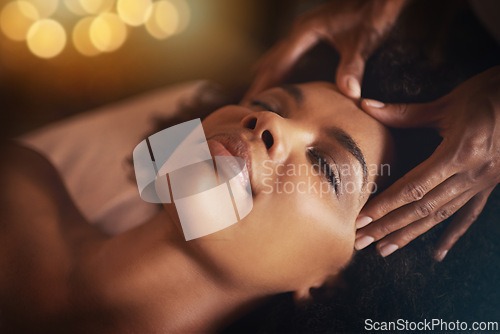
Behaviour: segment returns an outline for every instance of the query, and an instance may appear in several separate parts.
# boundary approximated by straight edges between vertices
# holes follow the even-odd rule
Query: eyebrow
[[[302,106],[304,99],[304,95],[302,91],[298,86],[289,84],[285,84],[278,87],[282,89],[292,97],[296,102],[298,106]]]
[[[329,136],[340,143],[345,149],[357,159],[361,166],[363,171],[363,179],[362,188],[364,187],[367,181],[368,168],[363,154],[361,150],[357,144],[350,135],[343,130],[337,127],[330,127],[325,130]],[[297,105],[302,106],[304,99],[304,95],[302,91],[297,85],[286,84],[279,87],[289,94],[296,101]]]
[[[361,166],[363,171],[363,181],[362,188],[364,187],[367,181],[367,165],[363,154],[361,150],[357,144],[350,135],[343,130],[337,127],[330,127],[326,129],[326,133],[332,138],[339,142],[345,149],[357,159]]]

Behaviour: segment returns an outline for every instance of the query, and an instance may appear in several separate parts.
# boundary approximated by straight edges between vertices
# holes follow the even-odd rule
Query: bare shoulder
[[[30,149],[17,144],[13,142],[2,142],[0,145],[0,170],[5,173],[0,174],[0,179],[4,181],[12,177],[18,176],[22,174],[43,175],[41,174],[51,175],[49,174],[55,175],[57,172],[47,159],[40,154]]]
[[[72,200],[59,174],[53,165],[42,155],[28,148],[9,143],[1,143],[0,148],[0,240],[2,239],[1,235],[12,237],[8,232],[12,232],[16,235],[30,235],[29,231],[37,230],[41,233],[36,236],[39,238],[55,236],[56,231],[68,231],[75,228],[88,227],[89,225]]]
[[[3,273],[0,277],[0,307],[11,320],[29,309],[32,317],[41,316],[55,312],[66,307],[67,293],[64,289],[66,277],[75,263],[74,255],[82,241],[94,237],[93,231],[73,203],[57,171],[46,158],[34,151],[14,144],[2,143],[0,147],[0,265]]]
[[[47,219],[58,214],[59,208],[67,205],[70,199],[57,172],[48,160],[33,150],[9,143],[0,146],[1,159],[0,166],[0,228],[19,227],[24,223],[32,224],[36,220]]]

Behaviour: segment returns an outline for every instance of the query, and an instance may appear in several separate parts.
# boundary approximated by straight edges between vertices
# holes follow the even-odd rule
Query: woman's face
[[[229,152],[246,160],[253,193],[253,210],[243,220],[221,231],[192,241],[218,272],[248,288],[266,289],[269,293],[297,290],[321,285],[326,279],[336,274],[352,258],[355,235],[355,219],[375,186],[377,175],[376,167],[386,162],[391,145],[389,133],[381,124],[357,108],[354,102],[340,94],[336,87],[330,83],[316,82],[267,90],[245,105],[230,105],[217,110],[203,121],[203,126],[210,148],[222,144]]]

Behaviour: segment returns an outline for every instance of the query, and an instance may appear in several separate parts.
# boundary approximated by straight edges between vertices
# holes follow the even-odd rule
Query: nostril
[[[244,127],[248,128],[249,129],[254,130],[256,126],[257,122],[257,119],[254,117],[250,118],[249,118],[244,125]]]
[[[262,135],[261,137],[266,146],[266,147],[268,150],[273,146],[274,142],[273,136],[272,135],[270,131],[266,130],[262,133]]]

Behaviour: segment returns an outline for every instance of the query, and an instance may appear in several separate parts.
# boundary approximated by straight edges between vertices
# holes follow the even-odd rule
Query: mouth
[[[219,156],[236,157],[242,159],[246,166],[246,170],[235,161],[236,165],[232,167],[233,171],[231,174],[235,175],[235,170],[237,175],[243,170],[243,179],[240,181],[244,187],[249,181],[251,186],[251,174],[252,176],[251,155],[249,145],[244,139],[237,135],[229,135],[226,134],[222,135],[215,135],[207,139],[207,142],[212,156]]]

